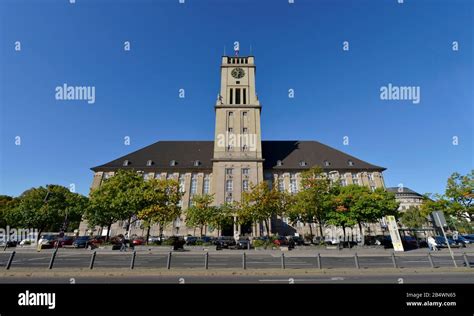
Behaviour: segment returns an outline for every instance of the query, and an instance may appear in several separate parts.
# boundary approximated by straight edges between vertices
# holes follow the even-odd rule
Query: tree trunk
[[[159,224],[160,240],[160,244],[162,243],[163,239],[163,227],[162,223]]]
[[[271,236],[270,235],[269,229],[268,220],[264,220],[265,228],[266,228],[267,236]]]
[[[365,245],[365,241],[364,234],[362,228],[362,224],[359,220],[358,222],[359,230],[360,230],[361,242],[362,245]]]
[[[109,223],[106,237],[106,242],[110,241],[109,240],[110,232],[112,223]]]
[[[200,236],[202,239],[203,233],[203,225],[200,225]]]
[[[311,224],[313,223],[309,223],[310,235],[311,241],[312,243],[313,237],[312,225]]]
[[[346,240],[346,229],[345,225],[342,225],[343,233],[343,245],[345,244]]]
[[[322,221],[320,220],[318,220],[319,227],[321,238],[323,237]]]
[[[151,228],[151,223],[148,224],[148,225],[146,237],[146,245],[148,245],[149,241],[150,232]]]

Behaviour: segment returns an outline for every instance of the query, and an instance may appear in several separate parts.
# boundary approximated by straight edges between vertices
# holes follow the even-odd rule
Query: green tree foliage
[[[454,173],[448,178],[445,192],[443,195],[439,194],[425,194],[425,199],[422,208],[423,213],[427,215],[434,211],[442,211],[447,215],[456,217],[459,220],[463,219],[471,221],[474,221],[474,170],[470,170],[472,171],[466,175],[461,175],[458,173]]]
[[[282,202],[285,196],[274,187],[269,189],[267,182],[261,182],[260,184],[251,186],[251,190],[242,194],[242,202],[239,207],[237,216],[238,215],[240,223],[256,222],[258,223],[263,222],[268,236],[270,234],[269,221],[273,216],[282,215],[285,211],[284,206],[286,202]]]
[[[448,178],[445,196],[449,200],[448,207],[450,213],[455,215],[456,217],[469,219],[470,221],[474,221],[474,170],[470,170],[472,171],[466,175],[461,175],[458,173],[454,173]]]
[[[323,172],[321,168],[316,167],[302,173],[301,176],[301,189],[288,204],[288,216],[291,222],[294,224],[299,221],[305,224],[309,224],[310,232],[311,236],[313,236],[312,228],[311,224],[316,222],[319,224],[320,234],[323,237],[323,227],[327,219],[327,214],[333,209],[333,195],[337,193],[338,187],[337,183],[332,184],[329,178],[323,174]]]
[[[179,204],[183,194],[180,190],[178,181],[170,179],[151,179],[146,181],[142,192],[144,201],[142,208],[138,213],[138,217],[146,222],[146,226],[148,227],[146,240],[148,241],[149,233],[151,225],[158,224],[160,231],[160,235],[162,238],[164,228],[181,215],[182,210]]]
[[[216,207],[212,208],[212,211],[209,222],[209,226],[216,228],[219,236],[222,228],[227,225],[232,225],[234,216],[237,212],[237,205],[230,203],[226,203]]]
[[[213,218],[218,215],[218,209],[212,205],[214,198],[212,195],[205,194],[203,195],[194,195],[192,199],[192,205],[187,209],[186,214],[186,222],[188,226],[195,227],[199,227],[200,231],[200,236],[203,237],[203,230],[205,226],[213,222]]]
[[[11,207],[7,212],[7,221],[20,228],[25,228],[38,229],[39,236],[44,230],[57,231],[61,229],[65,220],[71,223],[70,228],[78,224],[84,212],[88,206],[88,198],[79,194],[71,192],[65,187],[58,185],[48,185],[45,187],[32,188],[22,193],[18,199],[14,199],[9,203],[14,203],[14,207]]]
[[[121,220],[130,220],[132,216],[142,210],[145,204],[143,190],[144,190],[145,182],[140,174],[132,170],[122,170],[116,172],[114,176],[108,179],[104,180],[101,186],[91,191],[90,196],[90,206],[87,211],[85,217],[90,226],[99,226],[108,228],[107,235],[108,239],[111,225],[115,222]]]
[[[417,229],[421,228],[426,224],[427,220],[426,216],[423,211],[419,208],[418,207],[410,206],[408,209],[401,213],[400,220],[400,221],[405,227],[409,228],[413,228]]]

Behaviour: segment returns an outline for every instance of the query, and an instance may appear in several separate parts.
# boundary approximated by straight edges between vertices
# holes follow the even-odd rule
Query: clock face
[[[245,73],[243,69],[241,68],[234,68],[231,73],[231,74],[233,77],[238,79],[244,77]]]

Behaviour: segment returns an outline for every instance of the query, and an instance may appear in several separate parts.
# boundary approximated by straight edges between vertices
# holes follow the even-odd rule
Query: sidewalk
[[[138,253],[166,254],[170,252],[186,254],[202,255],[207,252],[215,254],[238,255],[242,255],[244,252],[250,255],[264,255],[279,256],[283,253],[288,257],[315,257],[318,253],[322,256],[335,257],[341,257],[352,256],[356,253],[361,256],[391,256],[392,252],[397,256],[426,256],[429,252],[428,248],[423,248],[402,252],[396,252],[392,249],[361,247],[345,248],[341,250],[333,249],[328,249],[324,246],[301,246],[289,251],[284,249],[252,249],[248,250],[226,249],[218,250],[214,247],[204,247],[200,246],[194,247],[187,247],[183,250],[173,251],[172,247],[164,246],[136,246],[134,250]],[[117,254],[125,254],[134,252],[129,247],[126,252],[121,252],[117,250],[111,250],[111,247],[100,247],[93,250],[98,253]],[[90,254],[94,252],[89,249],[81,249],[65,247],[66,248],[59,248],[58,252],[65,253],[79,253]],[[465,253],[469,256],[474,256],[474,246],[463,248],[452,248],[454,255],[461,255]],[[37,252],[36,248],[32,247],[18,247],[16,248],[8,248],[4,253],[9,253],[13,251],[20,253],[27,252],[25,253]],[[450,255],[448,248],[443,248],[438,251],[430,253],[433,255]],[[40,253],[51,254],[55,249],[43,249]]]

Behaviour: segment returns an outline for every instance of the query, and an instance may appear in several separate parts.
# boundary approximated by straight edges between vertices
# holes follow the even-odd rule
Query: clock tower
[[[223,56],[221,67],[221,85],[215,107],[216,120],[213,159],[213,183],[215,195],[215,204],[219,205],[227,202],[240,201],[242,192],[250,189],[251,185],[260,183],[263,179],[263,162],[261,140],[261,129],[260,124],[261,106],[256,94],[255,81],[256,68],[253,56]]]

